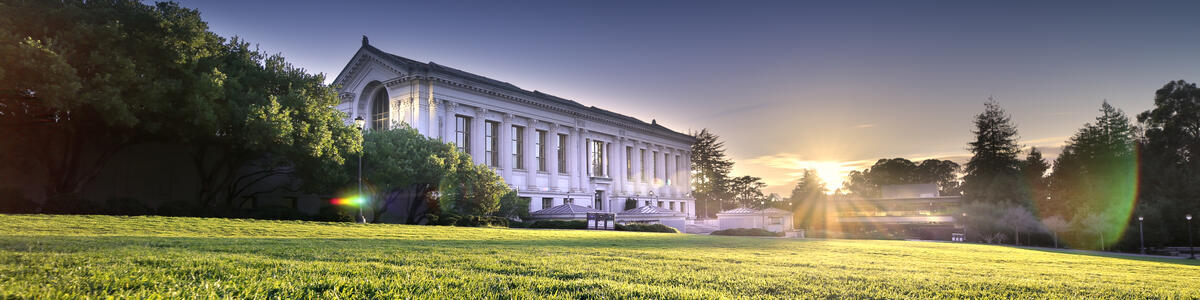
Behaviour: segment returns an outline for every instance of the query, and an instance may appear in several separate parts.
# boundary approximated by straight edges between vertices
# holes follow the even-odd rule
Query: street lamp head
[[[1141,221],[1145,220],[1144,219],[1143,216],[1138,216],[1138,220]]]
[[[652,197],[656,195],[655,194],[653,191],[649,191],[648,195]]]
[[[360,116],[359,116],[354,119],[355,126],[356,124],[357,129],[361,130],[364,128],[365,124],[365,120]]]
[[[1191,214],[1187,214],[1185,217],[1186,219],[1190,221],[1192,219],[1192,215]]]
[[[965,212],[964,211],[961,215],[964,217],[966,217],[968,214]]]

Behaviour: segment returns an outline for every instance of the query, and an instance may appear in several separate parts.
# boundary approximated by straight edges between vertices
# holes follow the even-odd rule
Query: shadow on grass
[[[1140,261],[1165,263],[1183,265],[1196,266],[1200,266],[1200,260],[1196,260],[1180,258],[1160,257],[1147,255],[1116,253],[1109,253],[1097,251],[1078,250],[1070,249],[1060,249],[1036,247],[1029,247],[1005,245],[996,245],[1019,249],[1050,253],[1077,255],[1086,256],[1112,258],[1119,259]]]

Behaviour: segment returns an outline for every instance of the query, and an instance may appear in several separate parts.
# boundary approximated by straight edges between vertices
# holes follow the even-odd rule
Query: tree
[[[529,199],[519,197],[515,190],[510,190],[500,198],[499,209],[492,214],[495,216],[511,219],[520,219],[525,220],[529,219],[529,213],[530,203]]]
[[[1042,226],[1048,231],[1052,234],[1055,249],[1058,248],[1058,234],[1070,229],[1070,224],[1061,217],[1056,215],[1046,218],[1042,219]]]
[[[501,198],[511,190],[501,177],[488,167],[481,164],[474,164],[468,156],[460,156],[453,163],[441,182],[439,204],[443,212],[460,215],[473,215],[480,216],[492,214],[500,209]]]
[[[960,168],[958,164],[948,160],[927,159],[918,164],[903,158],[894,158],[890,159],[881,159],[869,168],[861,171],[850,171],[846,185],[848,190],[857,197],[870,198],[880,197],[880,187],[884,185],[911,184],[922,184],[929,183],[938,184],[940,195],[957,195],[959,191],[959,184],[957,178],[957,174]]]
[[[693,196],[696,200],[698,213],[702,213],[707,218],[719,211],[708,209],[716,203],[719,208],[719,204],[731,197],[729,186],[729,174],[734,163],[726,156],[723,142],[721,142],[718,136],[707,129],[703,129],[694,135],[696,141],[692,144],[690,158],[692,166],[692,180]]]
[[[391,130],[372,130],[364,135],[362,172],[364,180],[376,196],[380,201],[372,201],[372,210],[375,215],[374,222],[381,221],[380,217],[395,207],[402,209],[403,223],[410,224],[419,224],[425,221],[426,209],[436,208],[434,193],[452,164],[465,155],[450,145],[425,136],[408,126],[403,125]],[[358,172],[358,165],[346,163],[345,172],[352,175]],[[388,195],[383,198],[378,195]]]
[[[811,228],[819,226],[823,229],[827,215],[826,213],[827,209],[826,202],[828,197],[826,193],[828,190],[825,184],[814,169],[804,169],[799,180],[793,189],[790,196],[787,200],[787,209],[793,212],[796,225],[802,228]]]
[[[219,93],[222,73],[212,67],[211,58],[219,52],[220,38],[209,32],[196,11],[183,8],[173,3],[161,3],[151,6],[135,1],[98,1],[76,2],[39,1],[8,1],[0,4],[0,57],[5,57],[0,68],[0,152],[6,153],[1,164],[17,166],[2,174],[5,179],[31,175],[19,170],[39,170],[45,187],[44,198],[50,206],[68,210],[79,205],[79,193],[117,152],[136,143],[169,135],[164,128],[175,123],[194,125],[207,121],[203,115],[193,116],[195,104],[201,103]]]
[[[1043,157],[1041,152],[1035,147],[1031,147],[1030,151],[1025,160],[1021,162],[1020,169],[1022,176],[1022,191],[1024,195],[1019,203],[1026,207],[1034,207],[1032,204],[1046,202],[1045,198],[1049,196],[1048,192],[1048,181],[1045,177],[1046,171],[1050,170],[1050,165]]]
[[[1037,220],[1025,207],[1013,205],[1005,208],[1001,222],[1014,232],[1014,245],[1020,245],[1020,238],[1023,231],[1028,235],[1028,232],[1037,229],[1039,224]]]
[[[1155,92],[1154,107],[1137,115],[1137,119],[1144,129],[1142,145],[1139,190],[1139,207],[1137,215],[1146,215],[1147,243],[1154,243],[1161,234],[1165,244],[1181,244],[1187,242],[1186,226],[1180,212],[1187,211],[1200,211],[1200,90],[1195,83],[1178,80],[1169,82]]]
[[[740,176],[730,180],[730,190],[733,195],[734,202],[740,206],[747,207],[762,208],[765,204],[764,195],[760,189],[767,187],[760,177],[746,176]]]
[[[79,193],[116,153],[130,146],[150,142],[188,146],[199,180],[198,202],[209,208],[239,206],[233,201],[246,193],[250,187],[271,177],[302,180],[303,185],[285,184],[280,187],[312,192],[347,182],[339,170],[346,154],[359,152],[360,134],[344,122],[345,115],[333,108],[340,103],[335,90],[324,84],[324,75],[312,75],[287,63],[280,55],[267,56],[250,49],[249,44],[237,39],[228,42],[209,31],[197,12],[169,2],[145,5],[137,1],[91,1],[81,2],[21,1],[0,4],[2,52],[31,59],[0,65],[5,85],[0,87],[0,149],[25,162],[45,172],[47,208],[61,211],[80,206]],[[17,175],[5,172],[4,178]],[[10,81],[8,76],[21,77]]]
[[[1017,143],[1017,131],[1008,114],[991,98],[985,104],[984,112],[976,116],[974,123],[975,128],[972,132],[975,136],[975,140],[969,143],[969,149],[973,156],[966,164],[962,187],[964,200],[994,203],[1015,202],[1022,197],[1019,193],[1019,161],[1016,156],[1021,152]]]
[[[1119,110],[1104,102],[1095,123],[1085,124],[1069,141],[1056,161],[1051,179],[1052,192],[1049,206],[1063,211],[1042,211],[1051,215],[1063,215],[1074,220],[1087,220],[1088,229],[1101,236],[1117,237],[1124,230],[1127,220],[1109,217],[1120,215],[1129,216],[1136,198],[1137,168],[1135,134],[1134,128],[1127,117]],[[1078,213],[1099,217],[1087,219]]]

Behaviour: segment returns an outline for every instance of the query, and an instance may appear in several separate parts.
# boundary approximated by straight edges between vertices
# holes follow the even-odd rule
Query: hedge
[[[539,220],[529,224],[528,228],[558,229],[587,229],[587,225],[586,221],[580,220]]]

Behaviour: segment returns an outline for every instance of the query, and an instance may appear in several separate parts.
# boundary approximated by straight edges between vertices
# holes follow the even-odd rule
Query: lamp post
[[[969,242],[968,236],[967,233],[967,222],[966,220],[967,214],[968,213],[964,212],[961,214],[963,218],[962,223],[963,221],[963,242]]]
[[[362,207],[365,203],[365,197],[363,196],[362,173],[362,158],[364,153],[360,153],[358,160],[358,195],[359,199],[358,208],[358,222],[364,224],[366,223],[365,218],[362,211]],[[365,128],[365,121],[360,115],[354,119],[355,126],[361,131],[359,132],[364,132]],[[365,149],[359,151],[365,152]],[[360,140],[360,148],[362,144]]]
[[[650,191],[649,194],[654,199],[653,206],[660,206],[659,201],[659,196],[657,195],[652,191]]]
[[[1187,214],[1185,218],[1186,218],[1188,225],[1188,229],[1189,247],[1190,257],[1187,259],[1196,259],[1193,240],[1192,239],[1192,229],[1191,224],[1192,216],[1191,214]]]
[[[1146,249],[1144,243],[1144,238],[1143,223],[1144,217],[1142,216],[1138,216],[1139,226],[1139,231],[1140,245],[1141,245],[1140,249],[1140,253],[1144,255],[1145,253],[1146,255]]]

